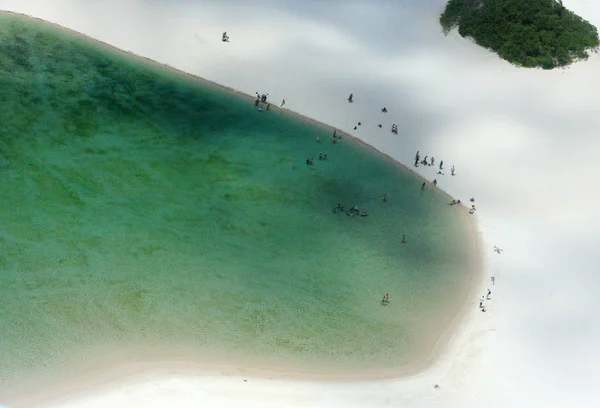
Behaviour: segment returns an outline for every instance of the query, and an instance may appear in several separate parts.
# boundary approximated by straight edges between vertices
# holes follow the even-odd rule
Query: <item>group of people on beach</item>
[[[414,166],[417,167],[421,164],[425,166],[435,166],[435,159],[433,156],[428,162],[428,155],[420,161],[420,152],[416,151]],[[345,213],[350,216],[368,216],[365,210],[361,211],[357,206],[353,206]],[[255,106],[258,107],[259,103],[267,103],[268,94],[259,94],[257,91],[256,95]],[[479,305],[481,310],[485,312],[484,300],[490,300],[491,292],[488,288],[487,295],[481,297]],[[385,306],[390,303],[390,298],[389,293],[385,293],[380,303]],[[339,203],[332,209],[333,213],[344,212],[344,207]],[[334,129],[331,142],[335,144],[339,140],[341,140],[341,136],[337,136],[337,130]],[[437,174],[444,175],[442,173],[444,162],[440,160]],[[391,132],[398,135],[398,126],[394,123],[391,127]],[[454,199],[447,205],[461,205],[461,200]],[[222,37],[223,42],[229,42],[229,37],[225,31]],[[354,102],[354,96],[351,92],[346,101],[350,103]],[[314,162],[312,158],[306,158],[306,165],[312,165]],[[323,160],[327,158],[327,154],[319,153],[319,160]],[[406,244],[406,235],[402,234],[401,243]],[[474,203],[470,210],[471,215],[476,211]],[[455,176],[455,167],[451,166],[451,175]],[[387,113],[388,111],[386,107],[381,108],[381,113]],[[362,123],[359,121],[354,127],[355,131]],[[421,186],[421,190],[425,189],[426,184],[424,181]],[[283,99],[280,106],[283,107],[287,102]],[[387,202],[387,192],[383,197],[383,201]],[[437,184],[437,179],[434,179],[432,183],[435,187]],[[265,109],[270,110],[270,102]],[[317,142],[320,143],[322,141],[317,137]],[[495,277],[491,277],[493,285]],[[259,106],[258,110],[263,110]],[[474,198],[470,199],[473,203]],[[381,124],[377,125],[381,128]]]
[[[482,295],[479,299],[479,307],[483,313],[484,312],[487,311],[486,310],[484,302],[491,299],[491,291],[488,287],[486,295]],[[492,276],[492,282],[494,278]]]
[[[427,160],[429,156],[425,156],[422,161],[421,159],[420,161],[420,151],[417,151],[415,155],[415,159],[414,166],[418,168],[419,164],[426,166],[434,166],[435,162],[435,158],[431,157],[430,161]],[[441,160],[439,165],[439,169],[442,170],[443,168],[443,160]]]
[[[268,94],[261,94],[258,92],[256,92],[256,98],[254,104],[257,107],[259,112],[262,112],[262,108],[258,106],[261,103],[266,103],[266,111],[270,110],[271,106],[271,104],[266,102],[268,101],[267,100]]]
[[[427,167],[435,166],[436,162],[433,156],[429,161],[427,155],[421,160],[420,152],[418,150],[415,155],[414,166],[418,168],[420,164]],[[480,298],[480,308],[485,312],[484,300],[490,300],[491,292],[488,288],[487,295]],[[386,293],[381,300],[381,304],[385,306],[389,304],[389,293]],[[442,159],[438,166],[439,170],[437,172],[438,175],[443,175],[444,163]],[[461,199],[454,199],[447,205],[458,205],[462,204]],[[391,128],[391,132],[398,135],[398,128],[396,124],[392,124]],[[356,207],[347,212],[350,215],[358,214],[358,208]],[[343,211],[343,207],[339,204],[333,210],[334,214],[336,212]],[[474,203],[469,210],[470,214],[474,214],[476,210]],[[455,167],[453,164],[450,170],[451,176],[455,176]],[[352,103],[354,95],[351,93],[347,99],[349,103]],[[406,236],[402,234],[401,243],[406,243]],[[388,111],[386,107],[381,108],[381,113],[387,113]],[[360,125],[361,127],[361,122],[359,122],[354,126],[354,130],[357,130]],[[432,186],[437,186],[437,179],[432,180]],[[426,186],[426,182],[423,182],[421,186],[421,190],[424,190]],[[333,139],[333,143],[336,143],[336,137],[334,131]],[[383,201],[387,201],[387,194],[384,194]],[[378,124],[378,128],[382,128],[382,124]],[[492,276],[492,283],[494,282],[494,278]],[[474,197],[470,200],[474,202]]]

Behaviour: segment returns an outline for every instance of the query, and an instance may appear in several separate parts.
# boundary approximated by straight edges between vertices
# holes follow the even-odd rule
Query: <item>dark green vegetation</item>
[[[600,46],[597,28],[564,7],[561,1],[551,0],[450,0],[440,18],[440,22],[445,34],[457,26],[461,37],[471,37],[479,45],[494,51],[502,58],[516,65],[526,67],[540,67],[547,69],[566,66],[577,60],[587,59],[588,55],[587,50]]]

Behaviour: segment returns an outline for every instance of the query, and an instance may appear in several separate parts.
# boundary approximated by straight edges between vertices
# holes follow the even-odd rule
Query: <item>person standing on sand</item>
[[[285,104],[286,102],[284,98],[281,103],[281,107],[283,107]]]
[[[491,291],[488,287],[486,298],[488,300],[490,300],[491,295]]]
[[[485,299],[484,295],[483,297],[482,295],[479,300],[479,307],[482,308],[483,308],[483,303]]]
[[[434,164],[434,157],[432,156],[431,160],[431,164],[429,165],[433,166]]]
[[[443,168],[443,161],[444,160],[440,161],[439,169],[442,170]]]
[[[451,168],[451,175],[454,176],[455,174],[455,168],[453,165]]]
[[[490,279],[492,283],[492,285],[495,285],[495,278],[493,275]]]
[[[432,184],[435,186],[437,185],[437,179],[434,179]]]

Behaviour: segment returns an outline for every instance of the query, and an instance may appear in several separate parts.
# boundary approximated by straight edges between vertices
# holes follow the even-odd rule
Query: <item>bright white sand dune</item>
[[[437,366],[415,378],[357,383],[296,382],[225,376],[184,376],[167,373],[146,373],[51,402],[47,406],[81,407],[198,406],[257,407],[470,406],[592,406],[600,400],[600,389],[594,382],[600,375],[600,331],[594,297],[599,286],[597,244],[600,240],[600,189],[594,184],[600,171],[600,57],[593,55],[588,62],[579,63],[566,70],[550,71],[516,69],[456,34],[444,38],[436,22],[445,2],[441,0],[289,2],[208,0],[199,2],[173,0],[88,2],[84,1],[0,0],[0,8],[30,14],[65,26],[125,49],[248,93],[268,92],[273,101],[287,100],[286,107],[349,131],[359,119],[364,124],[355,135],[405,164],[411,164],[415,151],[444,160],[447,169],[456,164],[457,175],[438,177],[439,186],[464,201],[475,195],[487,262],[486,274],[497,276],[488,313],[480,313],[473,298],[473,311]],[[563,0],[565,5],[600,27],[600,3],[583,0]],[[232,43],[221,44],[220,35],[227,29]],[[419,168],[420,173],[433,180],[435,170]],[[391,123],[399,124],[400,136],[389,133]],[[356,102],[350,106],[344,99],[353,91]],[[501,255],[491,251],[495,244],[505,249]],[[390,112],[384,117],[379,110],[385,105]]]

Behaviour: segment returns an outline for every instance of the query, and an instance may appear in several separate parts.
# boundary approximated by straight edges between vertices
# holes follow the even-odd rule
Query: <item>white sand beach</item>
[[[478,223],[483,236],[485,287],[493,291],[484,314],[478,309],[478,296],[472,299],[472,309],[433,368],[411,378],[347,382],[291,380],[245,377],[243,372],[228,369],[219,375],[191,367],[133,367],[129,372],[59,395],[35,396],[37,402],[13,406],[68,407],[193,407],[359,407],[382,406],[424,407],[437,406],[592,406],[600,397],[594,380],[600,377],[600,325],[593,309],[595,289],[599,286],[597,244],[600,238],[600,193],[593,182],[600,169],[596,154],[600,149],[600,57],[596,55],[565,70],[546,71],[518,69],[454,33],[444,38],[437,22],[446,1],[359,1],[351,2],[201,1],[84,1],[0,0],[0,8],[51,21],[112,45],[249,94],[266,92],[274,103],[286,99],[286,108],[346,131],[410,167],[416,151],[445,162],[445,176],[436,175],[437,169],[418,167],[417,172],[465,203],[472,196],[476,197]],[[600,27],[600,3],[583,0],[563,0],[564,5]],[[224,44],[220,40],[222,32],[227,30],[232,42]],[[392,123],[399,124],[398,136],[389,132]],[[354,104],[345,102],[349,93],[354,93]],[[456,166],[456,177],[449,176],[450,166]],[[352,129],[358,120],[364,124],[356,132]],[[505,250],[499,254],[493,251],[494,244]],[[380,110],[384,105],[389,111],[384,117]]]

